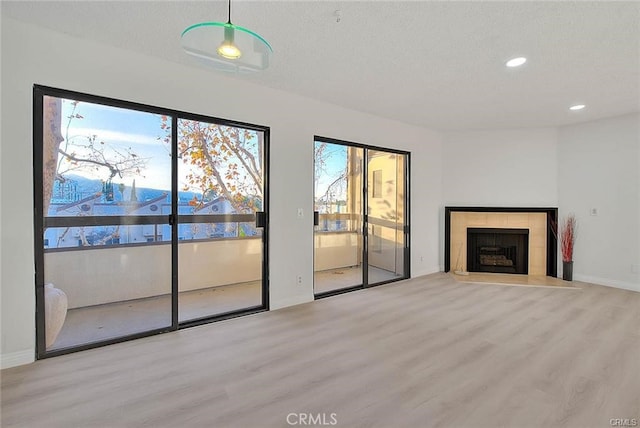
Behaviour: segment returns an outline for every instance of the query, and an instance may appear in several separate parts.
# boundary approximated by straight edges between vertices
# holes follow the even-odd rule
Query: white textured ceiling
[[[274,50],[274,60],[270,69],[257,75],[238,78],[385,117],[435,129],[446,130],[557,126],[640,111],[640,2],[523,2],[519,1],[497,2],[259,1],[233,0],[232,22],[257,32],[270,42]],[[226,1],[57,2],[2,1],[2,15],[80,37],[194,66],[202,67],[181,51],[180,36],[183,29],[197,21],[226,21]],[[519,69],[507,69],[503,63],[513,56],[527,56],[528,62]],[[579,112],[567,111],[573,103],[584,103],[588,108]],[[341,21],[336,23],[335,10],[341,10]]]

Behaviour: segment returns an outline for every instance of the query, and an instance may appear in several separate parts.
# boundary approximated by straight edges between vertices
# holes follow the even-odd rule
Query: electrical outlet
[[[300,285],[302,285],[303,281],[302,276],[298,275],[300,276],[297,276],[296,281],[297,279],[297,284]]]
[[[297,211],[297,217],[299,218],[303,218],[304,216],[304,212],[303,208],[298,208]]]

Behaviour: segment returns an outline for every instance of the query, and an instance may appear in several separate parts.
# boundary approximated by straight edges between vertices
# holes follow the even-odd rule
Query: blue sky
[[[129,186],[135,177],[137,187],[146,187],[164,190],[169,190],[171,185],[171,168],[170,147],[157,138],[164,136],[166,131],[161,129],[161,115],[95,104],[80,102],[74,112],[83,118],[73,118],[69,127],[68,134],[70,142],[85,143],[88,136],[97,135],[96,142],[105,142],[105,154],[108,158],[112,147],[121,151],[128,148],[139,157],[147,159],[147,167],[138,175],[132,175],[121,179],[117,177],[113,179],[114,183],[123,183]],[[72,100],[62,100],[62,131],[63,137],[67,137],[67,121],[73,109]],[[109,175],[105,167],[98,171],[89,168],[72,172],[89,178],[105,180]],[[81,153],[80,149],[76,148],[77,153]]]
[[[162,141],[168,130],[162,128],[161,116],[156,114],[96,104],[80,102],[74,112],[83,118],[73,118],[69,127],[68,134],[70,142],[85,143],[88,136],[96,135],[96,142],[105,142],[105,153],[108,158],[112,148],[122,151],[128,148],[139,157],[146,159],[146,166],[140,174],[114,178],[113,183],[123,183],[129,187],[135,177],[137,187],[144,187],[162,190],[171,190],[171,166],[170,147]],[[327,144],[325,167],[325,172],[319,176],[316,186],[316,196],[321,196],[326,192],[327,186],[339,176],[345,168],[347,160],[347,146]],[[100,168],[97,172],[94,167],[72,172],[87,178],[105,180],[109,175],[107,168]],[[67,136],[67,121],[73,110],[72,100],[62,99],[62,131],[63,137]],[[179,167],[179,178],[187,173],[188,168]],[[80,155],[82,150],[76,147],[73,149]],[[345,199],[345,195],[335,195],[339,199]],[[178,186],[182,190],[182,182]]]
[[[317,198],[322,196],[327,192],[327,187],[339,177],[346,167],[347,159],[347,146],[327,143],[324,155],[325,159],[325,170],[317,174],[317,181],[315,184],[315,197]],[[334,199],[346,199],[346,189],[340,189],[344,192],[335,195]],[[321,144],[316,141],[316,145]]]

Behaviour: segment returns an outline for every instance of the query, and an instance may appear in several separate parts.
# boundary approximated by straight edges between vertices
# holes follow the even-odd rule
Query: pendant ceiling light
[[[229,72],[253,72],[266,69],[269,65],[270,57],[273,51],[268,42],[258,34],[242,27],[232,24],[231,19],[231,0],[228,1],[228,19],[226,23],[218,22],[206,22],[195,24],[185,29],[181,35],[182,45],[185,52],[205,61],[216,69]]]

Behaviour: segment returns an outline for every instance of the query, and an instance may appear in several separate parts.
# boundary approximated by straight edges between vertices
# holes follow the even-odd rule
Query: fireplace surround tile
[[[555,262],[557,255],[557,242],[548,225],[557,220],[557,208],[497,208],[475,207],[445,207],[445,271],[454,270],[467,270],[467,228],[496,228],[515,229],[520,228],[529,230],[528,261],[529,275],[546,275],[555,276],[556,269]],[[548,266],[551,261],[552,266]]]

